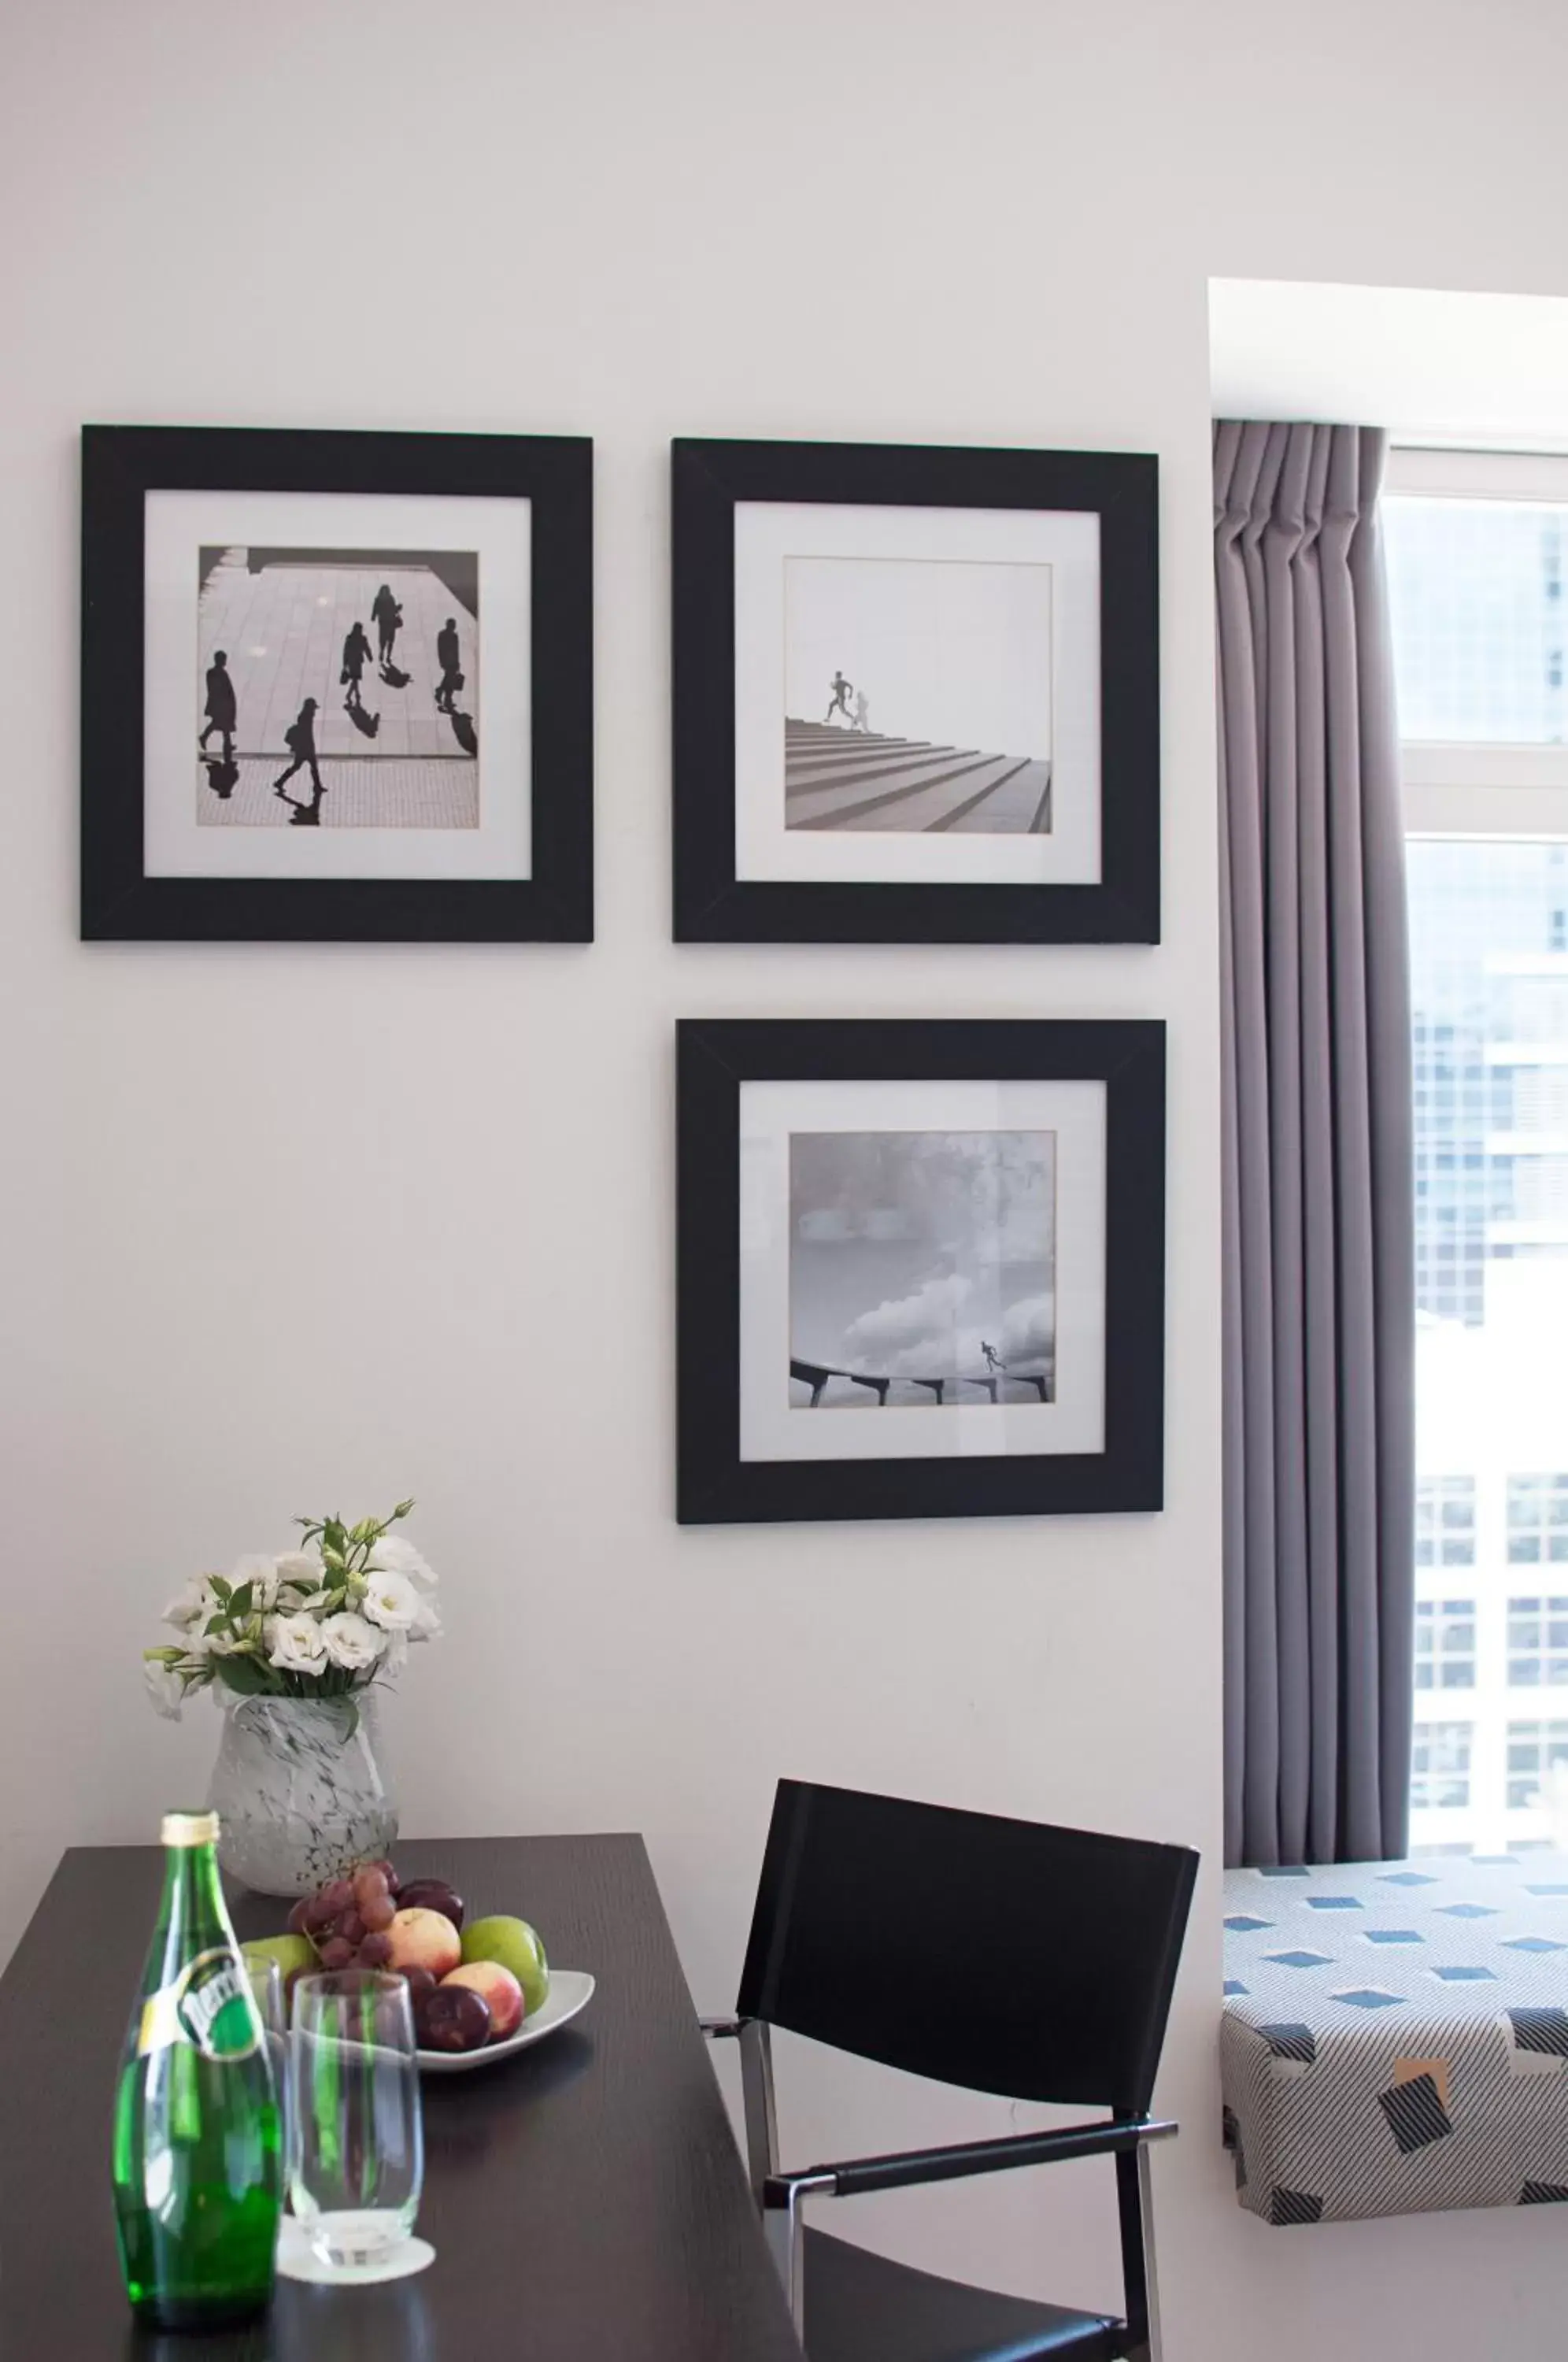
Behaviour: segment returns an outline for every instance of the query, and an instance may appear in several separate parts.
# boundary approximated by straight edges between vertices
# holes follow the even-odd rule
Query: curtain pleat
[[[1222,892],[1226,1778],[1226,1859],[1262,1865],[1395,1857],[1406,1845],[1411,1715],[1414,1300],[1408,955],[1392,661],[1376,508],[1386,440],[1376,429],[1221,421],[1214,440]]]

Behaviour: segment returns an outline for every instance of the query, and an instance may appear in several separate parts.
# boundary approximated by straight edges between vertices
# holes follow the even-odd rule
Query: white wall
[[[1246,0],[858,0],[321,5],[321,0],[54,0],[9,14],[1,90],[5,768],[0,920],[5,1310],[0,1811],[5,1930],[14,1935],[65,1841],[145,1838],[161,1802],[200,1786],[214,1738],[204,1715],[171,1733],[140,1703],[136,1656],[173,1577],[280,1535],[293,1508],[422,1496],[417,1529],[449,1581],[452,1638],[412,1674],[399,1715],[410,1831],[642,1827],[701,2003],[731,1992],[773,1779],[787,1771],[1199,1842],[1212,1867],[1219,1838],[1217,1078],[1206,283],[1208,273],[1552,290],[1565,281],[1557,0],[1331,0],[1288,12]],[[75,427],[83,419],[592,431],[598,446],[600,942],[593,949],[83,948],[75,942]],[[670,1035],[678,1013],[1164,1013],[1172,1026],[1169,1502],[1160,1518],[683,1534],[671,1523]],[[1166,937],[1159,951],[673,949],[668,939],[666,444],[674,432],[1153,447],[1164,462]],[[1203,1890],[1161,2095],[1187,2128],[1159,2169],[1172,2362],[1491,2352],[1557,2333],[1568,2264],[1550,2219],[1499,2217],[1275,2235],[1235,2212],[1212,2140],[1217,1910]],[[954,2268],[1109,2301],[1109,2252],[1038,2179],[860,2218]],[[796,2079],[791,2153],[988,2120],[940,2095],[814,2072]]]

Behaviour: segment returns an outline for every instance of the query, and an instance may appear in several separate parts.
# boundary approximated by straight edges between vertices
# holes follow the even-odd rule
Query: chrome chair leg
[[[769,2029],[766,2022],[756,2018],[743,2023],[738,2036],[748,2173],[756,2204],[762,2207],[764,2184],[778,2169],[777,2116]]]

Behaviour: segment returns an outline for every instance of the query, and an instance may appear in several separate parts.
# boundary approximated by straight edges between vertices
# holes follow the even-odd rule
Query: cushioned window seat
[[[1225,1998],[1220,2041],[1226,2140],[1234,2156],[1240,2202],[1267,2222],[1281,2225],[1448,2209],[1568,2202],[1568,1857],[1528,1852],[1507,1857],[1438,1857],[1346,1867],[1227,1872],[1225,1882]]]

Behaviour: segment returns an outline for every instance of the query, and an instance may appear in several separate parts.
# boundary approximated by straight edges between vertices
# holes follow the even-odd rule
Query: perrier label
[[[123,2056],[114,2117],[113,2177],[122,2267],[131,2304],[140,2320],[169,2329],[210,2329],[253,2316],[266,2307],[272,2291],[282,2186],[279,2110],[267,2044],[225,1904],[215,1862],[216,1815],[168,1813],[160,1830],[167,1859],[162,1900]]]

